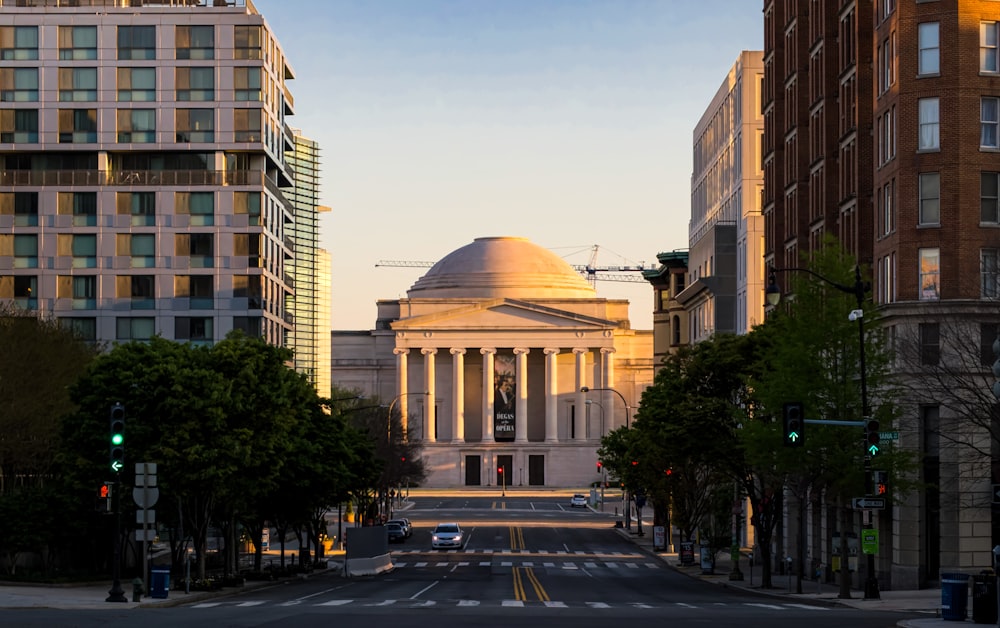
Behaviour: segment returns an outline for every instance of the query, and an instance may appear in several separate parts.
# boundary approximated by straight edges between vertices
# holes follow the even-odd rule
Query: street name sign
[[[884,509],[886,504],[885,498],[870,498],[867,497],[863,498],[852,498],[852,507],[855,509]]]

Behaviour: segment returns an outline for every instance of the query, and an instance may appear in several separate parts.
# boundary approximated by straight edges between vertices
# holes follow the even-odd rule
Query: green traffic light
[[[123,434],[119,433],[116,433],[111,435],[111,443],[116,446],[122,444],[124,440]]]

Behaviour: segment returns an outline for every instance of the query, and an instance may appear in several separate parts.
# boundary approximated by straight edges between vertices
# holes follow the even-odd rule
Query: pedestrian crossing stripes
[[[599,552],[580,550],[575,551],[557,550],[504,549],[500,550],[490,549],[475,549],[465,548],[461,549],[439,550],[408,548],[393,548],[390,553],[394,555],[425,554],[435,555],[446,554],[501,555],[526,555],[549,556],[581,556],[617,558],[634,558],[647,556],[638,552],[623,552],[617,551]]]
[[[743,608],[749,607],[777,611],[801,610],[821,612],[829,612],[831,608],[798,603],[756,603],[752,602],[726,603],[713,602],[701,604],[684,602],[668,603],[626,602],[616,603],[592,601],[579,602],[551,601],[529,601],[509,599],[499,600],[426,600],[404,599],[335,599],[324,601],[268,601],[262,600],[232,601],[226,600],[191,604],[190,609],[205,609],[225,607],[234,608],[259,608],[263,606],[282,606],[339,607],[352,606],[374,608],[388,607],[406,609],[437,607],[444,608],[452,607],[515,608],[553,608],[557,609],[584,608],[599,610],[629,609],[650,610],[667,609],[677,607],[692,609],[716,609],[720,607]]]
[[[496,567],[526,567],[571,570],[576,570],[580,568],[575,561],[565,561],[555,562],[551,561],[507,560],[475,561],[465,561],[457,563],[437,561],[421,561],[393,561],[393,567],[397,569],[416,568],[448,568],[457,566],[462,567],[474,566],[483,568]],[[653,561],[620,563],[616,562],[606,562],[586,561],[581,564],[584,569],[593,569],[604,568],[621,571],[659,569],[663,568],[661,564]]]

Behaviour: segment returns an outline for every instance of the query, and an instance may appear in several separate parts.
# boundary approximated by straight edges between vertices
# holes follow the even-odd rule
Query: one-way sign
[[[852,505],[854,509],[885,509],[885,498],[852,498]]]

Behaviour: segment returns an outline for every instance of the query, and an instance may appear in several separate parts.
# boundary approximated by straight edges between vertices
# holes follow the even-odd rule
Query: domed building
[[[374,330],[332,332],[332,378],[337,387],[360,390],[400,410],[410,439],[420,441],[430,487],[493,486],[504,483],[510,486],[579,487],[602,479],[595,463],[601,435],[628,422],[645,388],[653,382],[652,331],[632,331],[628,317],[629,301],[598,298],[593,287],[559,256],[521,237],[483,237],[446,255],[412,285],[403,299],[378,301]]]

